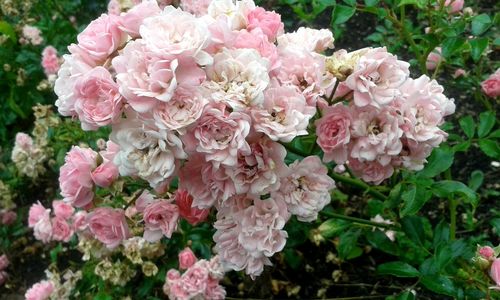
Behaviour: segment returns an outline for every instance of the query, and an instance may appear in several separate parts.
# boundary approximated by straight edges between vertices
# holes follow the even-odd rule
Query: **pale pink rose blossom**
[[[190,267],[181,277],[180,281],[183,289],[189,296],[194,298],[197,295],[203,295],[207,287],[207,282],[209,278],[209,274],[208,270],[204,265],[199,262]]]
[[[194,265],[196,263],[197,259],[194,253],[193,252],[190,248],[185,248],[185,249],[181,251],[178,255],[179,261],[179,269],[187,269]]]
[[[48,214],[42,217],[34,226],[34,237],[38,240],[42,241],[43,243],[47,243],[51,241],[52,239],[52,225],[51,220]]]
[[[191,13],[196,16],[199,17],[207,14],[208,12],[208,8],[212,0],[181,0],[180,3],[180,7],[185,11]]]
[[[74,212],[74,208],[70,205],[69,204],[64,202],[64,201],[55,200],[52,202],[52,206],[54,211],[55,216],[62,218],[66,220],[70,218],[73,214]]]
[[[355,66],[352,74],[347,77],[346,84],[353,92],[354,104],[360,107],[371,105],[377,107],[385,106],[393,101],[399,95],[399,87],[405,82],[409,75],[409,63],[398,60],[396,56],[389,53],[385,47],[379,48],[370,49],[365,53],[361,57]]]
[[[102,67],[98,66],[85,74],[76,81],[74,89],[75,99],[74,109],[81,122],[82,129],[87,130],[96,130],[100,127],[116,122],[121,116],[123,104],[118,85],[114,81],[108,70]]]
[[[129,229],[125,217],[123,209],[115,209],[107,207],[99,207],[87,215],[86,220],[88,227],[95,238],[105,244],[110,249],[116,248],[124,240],[130,237]]]
[[[426,66],[427,70],[431,71],[435,70],[437,66],[443,59],[441,53],[441,47],[436,47],[427,57],[426,62]]]
[[[381,164],[377,161],[373,161],[361,162],[356,159],[349,159],[349,166],[353,174],[361,178],[367,182],[372,182],[376,185],[380,184],[384,180],[392,176],[394,170],[393,166],[389,164],[385,166]]]
[[[145,207],[143,215],[143,219],[145,223],[144,239],[150,242],[155,242],[159,240],[164,236],[171,239],[172,233],[176,230],[179,216],[179,211],[178,206],[162,199],[159,199],[150,204]]]
[[[33,139],[27,134],[22,132],[18,132],[16,135],[15,139],[15,143],[14,147],[19,148],[27,152],[31,152],[33,145]]]
[[[71,238],[73,235],[73,231],[70,225],[65,218],[64,218],[57,216],[52,219],[52,239],[56,241],[68,242]]]
[[[202,209],[210,208],[216,201],[224,201],[236,193],[233,180],[222,168],[217,168],[210,162],[206,162],[203,156],[199,154],[197,155],[191,155],[187,161],[180,170],[179,174],[180,184],[179,188],[187,190],[189,194],[193,197],[192,207],[196,207]]]
[[[99,154],[103,160],[103,161],[97,168],[93,170],[91,176],[95,184],[102,187],[108,187],[117,179],[119,175],[119,171],[117,166],[113,162],[116,155],[120,150],[120,146],[111,141],[107,141],[105,150],[99,152]]]
[[[28,300],[45,300],[49,299],[54,291],[54,284],[50,281],[44,280],[35,284],[29,289],[27,291],[25,295],[25,299]]]
[[[328,49],[333,48],[333,44],[334,40],[333,35],[331,31],[327,29],[322,29],[320,30],[302,27],[301,27],[296,31],[291,33],[287,33],[279,36],[277,40],[279,48],[298,48],[303,49],[310,52],[315,52],[320,53]]]
[[[16,221],[17,217],[17,213],[13,211],[7,211],[3,213],[0,213],[0,223],[4,225],[10,225],[14,223]]]
[[[351,111],[349,107],[345,106],[342,102],[333,106],[325,108],[322,113],[322,117],[315,121],[317,140],[317,144],[320,146],[324,153],[323,161],[327,162],[334,161],[338,164],[342,164],[346,162],[348,158],[348,146],[351,140],[350,128],[352,121]]]
[[[107,9],[108,15],[114,15],[119,16],[121,12],[121,8],[120,3],[118,0],[111,0],[108,2]]]
[[[267,36],[270,42],[274,42],[277,36],[283,34],[284,30],[284,25],[281,21],[281,16],[273,11],[267,11],[261,7],[257,7],[250,11],[247,16],[247,30],[251,31],[258,28]]]
[[[220,164],[234,166],[237,162],[237,157],[239,152],[248,153],[250,149],[245,137],[246,138],[250,131],[250,119],[248,115],[238,112],[229,112],[225,106],[207,107],[198,121],[195,127],[183,138],[187,151],[196,151],[205,155],[207,161],[211,161],[216,165]]]
[[[484,246],[478,249],[478,254],[485,259],[489,260],[495,258],[495,253],[494,249],[488,246]]]
[[[270,63],[268,68],[271,73],[281,66],[281,62],[279,56],[277,47],[273,43],[268,41],[268,37],[264,34],[260,28],[257,28],[251,31],[242,30],[237,33],[232,44],[233,48],[243,49],[247,48],[250,49],[254,49],[258,51],[262,58],[266,59]]]
[[[8,267],[10,263],[8,257],[4,254],[0,256],[0,271],[4,270]]]
[[[41,44],[43,43],[43,39],[41,36],[41,30],[36,27],[28,25],[24,25],[22,29],[22,37],[20,40],[20,44],[25,44],[29,43],[36,46]]]
[[[197,225],[197,224],[206,220],[211,209],[201,209],[192,206],[193,204],[193,197],[186,191],[188,190],[178,189],[175,194],[175,202],[179,209],[179,215],[192,225]]]
[[[226,298],[226,292],[223,286],[220,285],[218,280],[213,279],[209,277],[207,283],[206,290],[204,295],[205,299],[220,300],[222,300]]]
[[[88,225],[86,220],[87,214],[87,212],[85,211],[78,211],[73,215],[72,219],[73,231],[78,232],[84,231],[87,227]]]
[[[77,37],[78,44],[73,44],[68,47],[69,50],[72,54],[80,56],[86,63],[92,66],[95,66],[103,64],[109,56],[126,42],[127,35],[119,29],[119,16],[102,14],[100,17],[92,21]]]
[[[454,14],[460,12],[463,8],[464,4],[464,0],[446,0],[444,4],[444,5],[448,11],[452,14]]]
[[[161,11],[158,5],[156,0],[147,0],[133,7],[124,14],[121,15],[119,21],[119,26],[121,30],[122,30],[134,38],[140,37],[139,29],[145,18],[154,16],[159,15]]]
[[[88,148],[81,148],[77,146],[74,146],[67,154],[65,158],[65,164],[61,167],[60,172],[59,181],[61,190],[61,194],[64,198],[64,201],[71,203],[74,206],[79,208],[88,205],[92,200],[94,195],[93,190],[93,182],[91,176],[91,172],[96,166],[96,159],[97,153]]]
[[[28,225],[29,227],[33,228],[36,224],[39,221],[44,218],[49,218],[50,213],[51,209],[46,209],[39,201],[36,203],[32,204],[32,205],[29,210]]]
[[[252,110],[253,124],[256,131],[264,133],[270,138],[275,141],[287,142],[291,142],[295,137],[308,134],[306,129],[309,124],[309,120],[313,117],[316,112],[316,107],[308,106],[304,96],[296,88],[289,86],[279,86],[277,85],[265,91],[265,98],[262,109],[258,109]]]
[[[217,230],[214,236],[215,248],[225,269],[232,269],[238,271],[243,270],[253,278],[261,274],[265,265],[271,265],[269,258],[275,253],[280,251],[284,248],[287,236],[287,232],[282,229],[289,218],[289,214],[284,202],[271,199],[261,200],[254,197],[252,205],[237,211],[227,214],[222,211],[218,213],[217,220],[214,225]]]
[[[58,71],[60,67],[59,63],[59,59],[57,55],[57,50],[52,46],[46,46],[42,52],[42,66],[46,75],[56,74]]]
[[[286,177],[281,178],[281,184],[279,190],[271,194],[272,199],[282,200],[286,203],[290,213],[296,215],[299,221],[310,222],[316,220],[320,211],[330,202],[330,190],[335,187],[335,181],[328,176],[328,169],[322,163],[318,156],[308,156],[301,161],[297,161],[290,165]]]
[[[282,145],[265,137],[261,137],[250,143],[250,153],[239,153],[237,163],[234,167],[229,167],[225,168],[227,174],[234,182],[235,189],[237,194],[242,194],[247,193],[255,195],[263,194],[279,189],[280,179],[286,171],[286,166],[284,162],[286,151]]]
[[[490,276],[494,282],[495,282],[496,286],[500,287],[500,259],[495,259],[491,265],[490,270]]]
[[[483,93],[487,95],[489,97],[494,98],[500,96],[500,69],[498,69],[495,73],[489,76],[489,78],[482,82],[481,85]]]

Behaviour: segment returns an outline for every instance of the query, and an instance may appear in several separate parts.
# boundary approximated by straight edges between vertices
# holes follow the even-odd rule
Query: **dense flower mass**
[[[427,76],[411,79],[408,64],[382,48],[368,48],[349,53],[343,49],[328,57],[323,52],[334,47],[331,31],[302,28],[286,34],[280,15],[256,6],[251,0],[183,1],[177,8],[170,6],[162,8],[154,1],[145,1],[125,12],[111,0],[108,12],[92,22],[78,37],[78,43],[70,46],[55,83],[59,113],[80,120],[83,130],[95,130],[105,126],[111,126],[110,140],[100,153],[88,148],[74,146],[67,155],[59,180],[64,201],[54,204],[55,217],[50,217],[51,211],[38,204],[31,208],[29,222],[39,240],[67,240],[75,232],[84,231],[82,246],[93,238],[103,243],[110,251],[124,245],[128,252],[130,241],[140,235],[144,241],[155,243],[164,238],[172,238],[182,218],[194,225],[206,221],[211,210],[216,210],[214,248],[218,255],[214,261],[198,260],[190,250],[184,250],[179,256],[182,275],[175,269],[167,273],[164,291],[172,299],[221,299],[226,294],[218,283],[224,271],[243,270],[253,277],[260,275],[272,256],[284,248],[288,235],[284,227],[293,214],[299,221],[312,222],[330,201],[330,191],[336,186],[323,162],[343,165],[365,181],[379,184],[399,168],[418,170],[422,168],[426,158],[448,135],[438,128],[455,109],[453,101],[445,97],[441,86]],[[146,190],[131,198],[127,206],[106,206],[106,201],[94,201],[100,188],[110,188],[119,176],[145,180],[155,191],[158,197]],[[316,154],[286,165],[287,149],[282,143],[288,143],[300,136],[312,136],[315,130],[323,161]],[[110,261],[101,261],[99,274],[104,274],[107,267],[114,268]],[[143,266],[144,274],[154,274],[155,266]],[[29,146],[29,140],[20,136],[20,141]],[[83,209],[75,213],[73,207]]]

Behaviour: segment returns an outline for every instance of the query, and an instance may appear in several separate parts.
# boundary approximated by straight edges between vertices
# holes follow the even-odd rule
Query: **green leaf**
[[[93,297],[93,300],[113,300],[113,297],[109,295],[104,292],[101,292],[99,293]]]
[[[396,262],[391,262],[382,264],[377,267],[377,273],[383,275],[392,275],[398,277],[419,277],[420,273],[417,269],[410,265],[404,262],[398,261],[394,261]]]
[[[454,286],[452,281],[447,277],[440,275],[429,275],[427,276],[423,276],[421,279],[421,283],[428,289],[436,293],[441,294],[447,295],[452,297],[456,295],[456,287]]]
[[[450,231],[448,223],[443,220],[435,227],[433,235],[433,247],[436,248],[441,244],[445,244],[448,243],[450,236]]]
[[[490,134],[489,135],[488,137],[491,138],[500,138],[500,129],[498,129],[494,131]]]
[[[404,203],[402,210],[400,212],[401,217],[409,215],[413,215],[417,213],[422,207],[431,197],[432,193],[423,186],[418,184],[417,186],[413,185],[411,189],[407,191],[402,194],[403,203]]]
[[[351,223],[344,220],[336,219],[329,219],[322,223],[318,228],[319,231],[321,235],[325,238],[331,238],[337,236],[343,231],[350,226]]]
[[[473,138],[474,136],[476,125],[472,117],[473,116],[467,115],[469,116],[464,117],[459,120],[459,123],[461,128],[464,132],[468,138]]]
[[[465,196],[465,200],[475,206],[477,205],[477,196],[475,192],[467,186],[461,182],[457,181],[449,180],[443,180],[438,182],[437,182],[432,185],[432,190],[434,194],[440,197],[447,197],[454,193],[459,193]]]
[[[4,21],[0,21],[0,33],[2,33],[9,37],[12,41],[12,42],[16,43],[17,41],[17,37],[14,28],[8,22]]]
[[[356,0],[343,0],[343,2],[350,6],[355,6],[356,4]]]
[[[436,148],[428,159],[428,162],[424,169],[418,173],[418,177],[424,177],[431,178],[436,176],[443,172],[449,168],[450,168],[453,163],[454,158],[454,154],[452,150],[448,148],[440,147],[442,148]]]
[[[415,299],[415,295],[411,292],[410,291],[406,291],[398,295],[395,299],[398,300],[413,300]]]
[[[495,141],[487,139],[480,139],[478,143],[481,150],[487,155],[491,157],[496,159],[500,159],[500,147],[497,141]]]
[[[495,219],[491,219],[489,223],[493,227],[499,237],[500,235],[500,218],[493,218]]]
[[[357,241],[361,233],[362,232],[358,229],[352,229],[340,235],[339,239],[340,239],[337,249],[340,258],[344,260],[350,257],[352,251],[357,247]]]
[[[364,0],[366,7],[372,7],[376,6],[379,2],[381,0]]]
[[[463,152],[467,151],[470,147],[472,143],[471,140],[469,140],[458,144],[452,147],[453,151],[458,152]]]
[[[484,13],[483,13],[472,18],[471,29],[472,33],[477,36],[483,33],[490,27],[492,22],[490,16]]]
[[[469,43],[471,47],[471,56],[474,61],[475,62],[479,61],[480,58],[483,53],[487,47],[490,41],[486,38],[478,38],[476,39],[470,40]]]
[[[458,37],[450,37],[445,39],[442,45],[442,54],[444,58],[449,58],[463,46],[466,40],[464,38]]]
[[[356,8],[342,5],[336,5],[332,13],[332,24],[335,25],[341,24],[347,22],[354,14],[356,10]]]
[[[399,253],[397,246],[397,245],[388,238],[385,233],[380,230],[376,229],[375,231],[370,231],[370,232],[366,234],[366,238],[371,245],[375,248],[387,253],[397,256]]]
[[[419,8],[421,9],[425,8],[425,6],[428,0],[401,0],[398,6],[409,5],[415,5]]]
[[[478,137],[481,138],[486,136],[492,129],[495,124],[496,120],[495,113],[491,111],[485,111],[487,112],[482,112],[479,117],[478,133]]]
[[[477,191],[482,184],[483,184],[484,178],[484,174],[483,172],[479,170],[476,170],[472,172],[470,178],[468,182],[468,185],[472,190]]]
[[[411,240],[418,245],[424,246],[425,240],[425,235],[423,223],[421,217],[417,216],[406,216],[408,217],[404,217],[401,221],[402,228],[407,237]]]

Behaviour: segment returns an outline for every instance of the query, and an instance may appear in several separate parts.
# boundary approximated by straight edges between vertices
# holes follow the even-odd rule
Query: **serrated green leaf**
[[[477,206],[477,196],[475,192],[467,186],[461,182],[457,181],[449,180],[443,180],[433,184],[431,188],[435,195],[439,196],[444,198],[449,196],[453,193],[459,193],[465,196],[465,202],[471,203],[473,206]]]
[[[423,223],[421,217],[417,216],[405,216],[401,221],[402,228],[404,233],[405,233],[408,238],[418,245],[424,246],[425,240],[425,236]]]
[[[357,5],[356,4],[356,0],[344,0],[342,1],[348,5],[353,6]]]
[[[404,262],[398,261],[394,261],[396,262],[391,262],[382,264],[377,267],[377,273],[383,275],[392,275],[398,277],[419,277],[420,273],[417,269],[410,265]]]
[[[339,258],[344,259],[348,259],[351,254],[351,253],[356,247],[358,239],[361,233],[362,232],[358,229],[352,229],[340,235],[339,239],[339,243],[337,247],[338,255],[339,253]]]
[[[367,8],[368,7],[372,7],[376,6],[379,2],[381,0],[364,0],[364,2]]]
[[[402,194],[403,203],[403,207],[400,213],[401,217],[407,216],[408,215],[412,215],[418,212],[421,208],[431,197],[432,193],[426,189],[424,185],[420,185],[416,186],[414,184],[411,188]]]
[[[481,56],[488,46],[489,42],[490,41],[486,38],[479,38],[471,40],[470,39],[469,43],[471,47],[471,55],[472,59],[476,62],[481,58]]]
[[[491,19],[489,15],[485,13],[483,13],[472,18],[471,29],[472,33],[477,36],[483,33],[490,27],[492,23]]]
[[[458,37],[449,37],[444,40],[442,46],[442,56],[447,59],[449,58],[455,53],[464,45],[466,40],[464,38]]]
[[[444,244],[448,243],[450,236],[450,232],[449,225],[443,219],[435,228],[433,234],[433,244],[434,248],[436,248],[441,244],[445,243]]]
[[[332,15],[332,24],[334,25],[338,25],[347,22],[354,14],[356,10],[356,8],[342,5],[336,5],[333,10]]]
[[[459,123],[461,128],[464,132],[468,138],[473,138],[474,136],[476,125],[472,117],[473,116],[467,115],[469,116],[464,117],[459,120]]]
[[[397,256],[399,253],[397,245],[389,239],[385,233],[378,229],[374,230],[376,231],[370,231],[370,232],[366,234],[366,238],[371,245],[375,248],[384,252]]]
[[[482,184],[483,184],[484,178],[484,174],[483,172],[479,170],[476,170],[472,172],[470,178],[468,182],[468,186],[474,191],[477,191]]]
[[[436,293],[441,294],[447,295],[452,297],[456,295],[456,288],[451,280],[447,277],[439,275],[429,275],[421,277],[421,283],[428,289]]]
[[[495,124],[496,120],[495,113],[491,111],[485,111],[487,112],[482,112],[479,117],[478,133],[478,137],[480,138],[484,137],[489,134]]]
[[[500,159],[500,147],[497,141],[495,141],[488,139],[480,139],[478,143],[481,150],[487,155],[495,159]]]
[[[436,176],[448,169],[453,163],[454,158],[454,154],[452,150],[448,148],[442,148],[436,148],[428,159],[428,163],[425,166],[423,170],[418,173],[418,177],[424,177],[431,178]]]

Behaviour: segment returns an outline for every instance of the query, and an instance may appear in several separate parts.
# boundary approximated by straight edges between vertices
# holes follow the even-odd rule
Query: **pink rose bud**
[[[482,257],[489,260],[489,259],[494,258],[494,249],[488,246],[484,246],[478,249],[478,254]]]
[[[54,214],[59,217],[66,219],[70,218],[73,214],[74,212],[74,208],[70,205],[69,204],[59,200],[55,200],[52,204],[54,210]]]
[[[3,270],[4,270],[8,267],[10,262],[9,261],[6,255],[4,254],[0,256],[0,271]]]
[[[490,276],[497,286],[500,286],[500,259],[495,259],[492,264],[490,270]]]
[[[52,282],[45,280],[35,284],[26,292],[25,297],[26,300],[45,300],[49,299],[54,290],[54,286]]]
[[[116,248],[124,240],[131,236],[125,217],[123,209],[115,209],[107,207],[99,207],[89,214],[88,214],[86,219],[90,230],[95,237],[97,239],[106,245],[109,249]]]
[[[193,201],[193,197],[185,190],[177,190],[175,196],[175,201],[179,208],[179,212],[180,216],[188,221],[191,225],[195,225],[201,222],[205,221],[208,216],[210,209],[200,209],[192,206]]]
[[[481,83],[482,91],[488,96],[492,98],[494,98],[500,96],[500,69],[498,69],[494,74],[490,75],[490,77],[486,80]]]
[[[460,12],[462,9],[464,4],[464,0],[446,0],[444,4],[444,5],[450,13],[454,14]]]
[[[38,202],[34,204],[30,207],[28,221],[28,226],[32,228],[35,226],[38,221],[46,217],[48,218],[50,213],[50,209],[46,209],[38,200]]]
[[[187,269],[189,268],[196,263],[197,259],[195,255],[190,248],[186,248],[178,254],[179,262],[179,268],[182,269]]]
[[[93,180],[95,184],[101,187],[108,187],[118,178],[119,174],[117,166],[115,165],[111,162],[106,162],[97,167],[92,173],[91,175]]]
[[[42,52],[42,66],[44,69],[45,74],[48,76],[48,75],[57,74],[58,71],[60,66],[59,63],[59,59],[57,55],[57,50],[52,46],[47,46]]]
[[[458,68],[460,69],[456,69],[453,75],[454,78],[458,78],[459,77],[464,76],[466,75],[466,71],[464,69]]]
[[[427,70],[431,71],[434,70],[442,59],[441,52],[441,47],[437,47],[429,54],[427,58],[426,65]]]
[[[56,217],[52,219],[52,239],[57,241],[68,242],[71,238],[73,235],[73,231],[70,225],[66,220],[67,219],[57,216]]]
[[[87,212],[85,211],[79,211],[73,215],[72,220],[73,230],[76,231],[82,231],[86,229],[87,228],[87,224],[86,220]]]
[[[7,211],[1,215],[1,223],[4,225],[10,225],[16,221],[17,217],[17,216],[16,212],[12,211]]]

